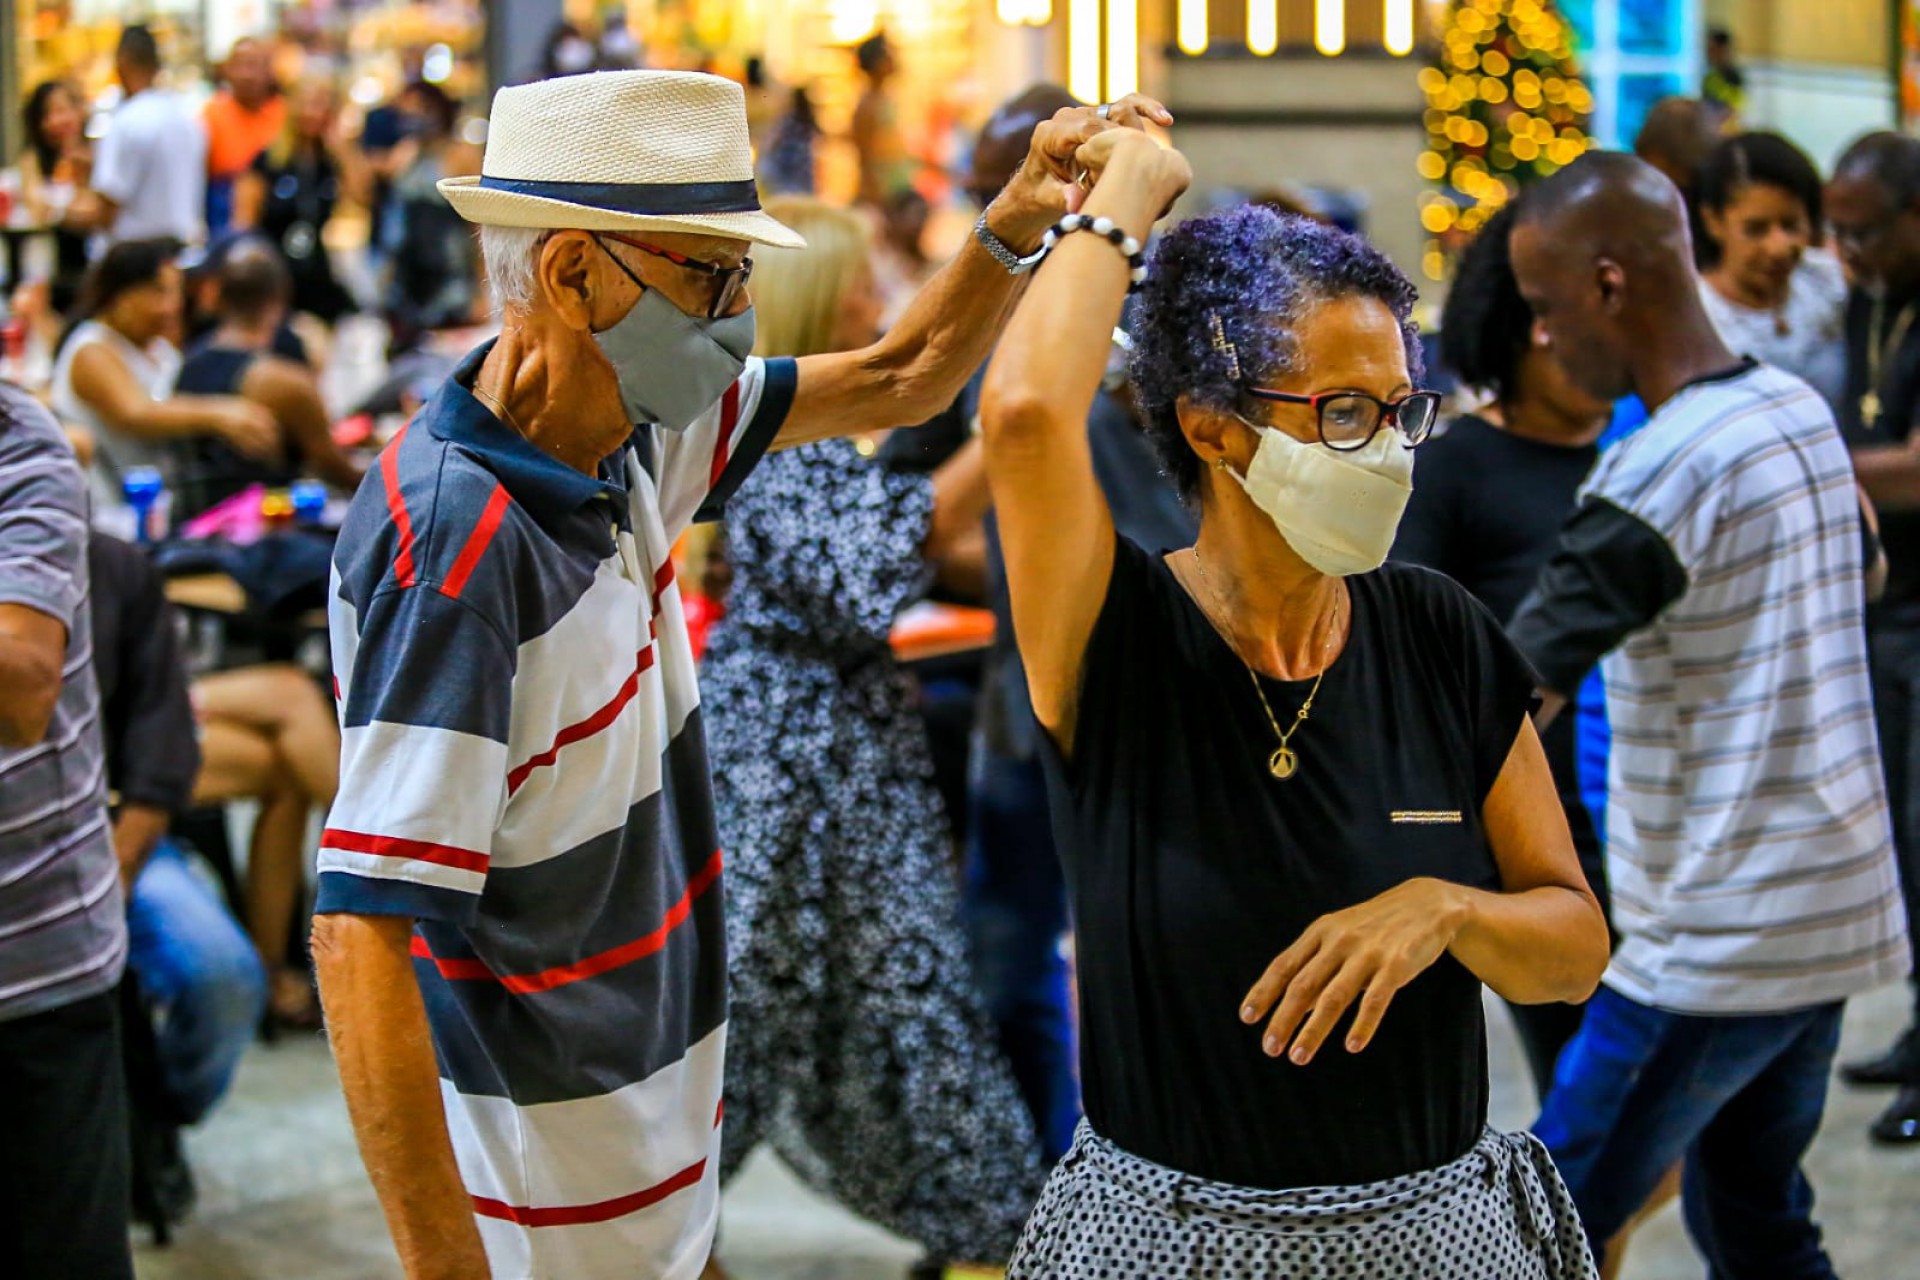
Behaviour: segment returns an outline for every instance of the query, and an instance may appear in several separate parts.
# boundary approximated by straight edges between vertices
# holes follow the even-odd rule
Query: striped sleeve
[[[320,845],[317,912],[408,916],[464,925],[473,922],[489,868],[492,837],[507,798],[507,749],[516,651],[494,623],[466,601],[425,586],[388,589],[374,596],[362,617],[343,693],[342,763],[339,790]]]
[[[660,431],[661,461],[657,480],[661,518],[668,538],[676,538],[695,520],[718,520],[728,499],[770,447],[786,419],[797,383],[797,369],[793,359],[751,359],[740,377],[716,405],[682,432]]]
[[[0,422],[0,604],[24,605],[69,627],[86,594],[86,557],[85,482],[70,449],[49,422],[44,430],[34,430],[24,423],[8,427]],[[5,412],[44,413],[35,406],[18,406],[10,396]]]

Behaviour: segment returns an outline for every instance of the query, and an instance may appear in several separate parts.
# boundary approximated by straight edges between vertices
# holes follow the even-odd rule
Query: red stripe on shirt
[[[441,587],[442,593],[451,598],[458,598],[484,554],[501,523],[511,499],[502,485],[497,482],[475,528],[468,538]]]
[[[397,457],[409,428],[404,426],[381,455],[381,470],[388,507],[398,535],[398,548],[394,564],[396,579],[401,587],[415,586],[416,576],[413,552],[414,536],[410,518],[401,493],[397,471]]]
[[[483,962],[477,959],[445,959],[434,956],[425,939],[416,934],[411,938],[410,953],[414,958],[431,961],[443,978],[458,980],[491,980],[494,976]]]
[[[739,417],[741,393],[740,383],[736,381],[728,390],[723,398],[721,421],[710,471],[709,488],[718,486],[730,458],[729,448]]]
[[[661,600],[665,592],[675,582],[676,570],[674,561],[670,556],[655,573],[652,601],[652,612],[657,616],[659,612]]]
[[[723,870],[723,853],[717,850],[688,884],[681,898],[667,912],[661,925],[650,934],[573,963],[523,975],[496,975],[479,961],[469,959],[444,959],[434,956],[423,939],[416,935],[412,944],[412,955],[432,961],[444,979],[494,980],[514,994],[528,994],[553,989],[608,972],[662,951],[673,931],[689,919],[695,902],[717,883]]]
[[[461,870],[485,873],[490,861],[489,854],[456,847],[409,839],[328,828],[322,833],[321,846],[326,848],[429,863]]]
[[[655,649],[651,644],[637,654],[635,669],[609,702],[584,720],[561,729],[548,749],[532,757],[510,771],[507,781],[510,795],[516,792],[536,768],[553,765],[562,749],[593,736],[609,727],[638,692],[640,677],[655,663]]]
[[[700,1184],[705,1174],[707,1161],[703,1159],[655,1186],[609,1200],[584,1205],[531,1207],[510,1205],[502,1201],[480,1196],[471,1196],[475,1212],[480,1215],[511,1222],[530,1228],[582,1225],[610,1221],[644,1209],[679,1191]]]

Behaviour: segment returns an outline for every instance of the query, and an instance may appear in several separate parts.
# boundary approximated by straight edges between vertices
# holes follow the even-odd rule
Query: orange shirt
[[[248,111],[227,92],[220,92],[207,103],[204,120],[208,136],[208,173],[213,180],[231,179],[245,172],[259,155],[277,138],[285,123],[287,106],[284,96],[275,94],[258,110]]]

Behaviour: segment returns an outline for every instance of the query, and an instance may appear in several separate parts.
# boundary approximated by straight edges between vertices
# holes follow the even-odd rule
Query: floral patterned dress
[[[830,441],[769,457],[728,504],[727,528],[734,575],[726,618],[715,630],[701,673],[726,871],[731,1001],[722,1177],[730,1176],[754,1147],[766,1141],[813,1186],[941,1259],[992,1262],[1007,1258],[1045,1178],[1035,1134],[973,985],[948,834],[912,682],[894,663],[886,639],[895,617],[925,591],[931,576],[922,551],[934,504],[930,480],[863,460],[847,441]]]

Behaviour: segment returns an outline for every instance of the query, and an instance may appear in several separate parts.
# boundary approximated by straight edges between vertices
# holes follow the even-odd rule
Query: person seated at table
[[[161,1083],[175,1124],[193,1124],[206,1116],[225,1092],[266,1007],[268,978],[254,945],[208,878],[194,868],[189,851],[169,835],[172,819],[196,803],[196,779],[206,774],[176,622],[156,571],[140,548],[96,532],[88,545],[94,671],[98,682],[108,784],[117,801],[112,816],[112,838],[128,900],[129,962],[145,1000],[153,1007]]]
[[[80,319],[64,337],[55,364],[51,397],[53,411],[68,424],[87,429],[97,446],[90,472],[95,522],[130,518],[123,494],[124,474],[133,467],[156,467],[169,488],[177,489],[180,442],[203,436],[217,437],[245,456],[264,461],[282,456],[282,431],[269,408],[238,396],[174,395],[174,383],[181,359],[175,342],[182,318],[182,273],[174,261],[180,246],[168,238],[120,242],[109,249],[89,275]]]
[[[203,343],[220,325],[220,270],[230,250],[255,238],[251,232],[231,232],[209,244],[204,252],[189,251],[182,255],[185,289],[185,336],[188,349]],[[318,372],[323,365],[301,334],[295,329],[290,316],[274,333],[270,350],[274,355],[303,365]]]
[[[268,1016],[276,1025],[296,1028],[319,1026],[320,1006],[308,972],[289,963],[289,942],[308,857],[308,837],[312,814],[330,807],[337,789],[341,737],[333,706],[311,676],[288,664],[262,664],[201,676],[191,687],[204,761],[194,787],[195,806],[223,805],[249,799],[258,805],[247,858],[244,913],[248,931],[269,974]]]
[[[330,418],[313,370],[274,353],[275,336],[288,316],[294,287],[287,265],[270,242],[250,236],[225,252],[219,268],[219,327],[189,351],[176,379],[176,392],[200,396],[239,396],[270,411],[291,446],[282,458],[265,461],[252,458],[218,437],[199,437],[185,444],[175,508],[178,518],[188,518],[254,484],[282,486],[304,472],[351,493],[365,473],[333,443]]]

